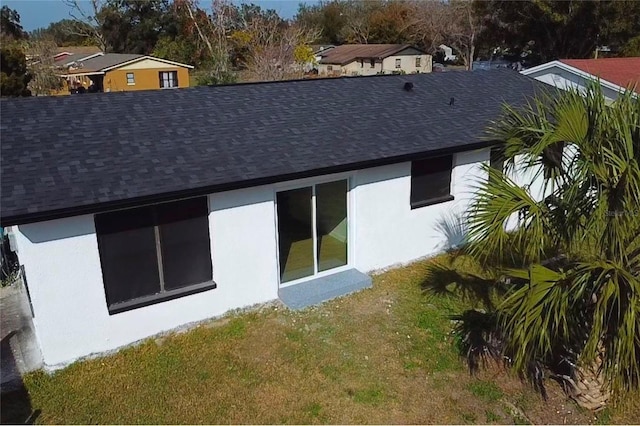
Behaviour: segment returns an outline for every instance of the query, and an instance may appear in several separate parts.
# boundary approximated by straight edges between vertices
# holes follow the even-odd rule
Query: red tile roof
[[[640,57],[630,57],[626,58],[614,58],[592,59],[564,59],[560,60],[565,64],[581,70],[622,87],[626,87],[629,85],[636,85],[635,91],[640,93]]]

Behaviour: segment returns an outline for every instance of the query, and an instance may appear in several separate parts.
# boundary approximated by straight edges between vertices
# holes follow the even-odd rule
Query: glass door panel
[[[312,202],[312,188],[308,187],[277,193],[277,209],[280,274],[281,283],[313,275],[314,271],[314,262]]]
[[[316,185],[315,191],[316,201],[317,258],[318,271],[323,271],[342,266],[347,265],[347,244],[348,236],[347,213],[347,180],[332,182]]]

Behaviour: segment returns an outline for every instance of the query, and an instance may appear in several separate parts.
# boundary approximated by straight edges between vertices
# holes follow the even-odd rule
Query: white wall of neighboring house
[[[536,69],[537,67],[522,71],[522,73],[547,84],[564,90],[575,89],[582,91],[586,90],[588,82],[594,78],[584,75],[580,75],[558,66],[554,66],[541,69]],[[601,87],[607,101],[612,101],[618,98],[620,89],[613,88],[608,85],[601,84]]]
[[[191,323],[222,315],[227,311],[273,300],[278,297],[278,273],[275,199],[281,183],[212,194],[208,196],[213,278],[217,285],[215,289],[111,315],[107,308],[93,215],[84,215],[11,227],[16,238],[19,260],[24,266],[35,316],[34,325],[45,363],[50,368],[60,367],[84,356],[113,350],[153,335]],[[407,162],[361,170],[339,176],[350,180],[350,266],[365,272],[407,262],[436,253],[444,248],[444,236],[437,232],[436,224],[448,215],[462,212],[468,204],[474,182],[484,178],[479,164],[489,160],[489,149],[454,154],[451,189],[456,200],[411,210],[410,203],[411,164]],[[311,178],[301,182],[306,184],[315,180]]]

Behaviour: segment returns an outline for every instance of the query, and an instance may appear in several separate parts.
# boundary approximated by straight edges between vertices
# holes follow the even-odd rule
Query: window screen
[[[180,296],[180,289],[189,290],[190,286],[203,284],[212,280],[212,270],[209,237],[208,210],[206,197],[113,212],[96,215],[95,219],[105,291],[109,307],[142,298],[147,301],[154,296]]]
[[[158,262],[156,248],[155,229],[153,225],[153,212],[151,207],[145,207],[136,209],[114,212],[96,216],[96,223],[103,276],[107,299],[109,305],[160,292]]]
[[[212,269],[210,251],[210,244],[207,213],[207,204],[201,198],[157,206],[164,280],[164,287],[168,290],[212,280]]]
[[[435,158],[413,161],[411,165],[411,191],[410,200],[412,208],[421,207],[421,206],[449,200],[453,198],[450,193],[452,164],[452,156],[444,156]]]

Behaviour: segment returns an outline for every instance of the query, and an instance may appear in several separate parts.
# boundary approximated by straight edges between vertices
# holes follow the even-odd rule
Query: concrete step
[[[322,277],[309,280],[302,283],[280,288],[279,293],[280,300],[288,307],[295,310],[303,309],[309,306],[316,305],[332,299],[346,295],[372,286],[372,278],[354,268],[344,271]]]

